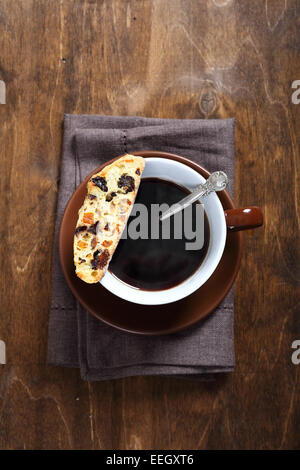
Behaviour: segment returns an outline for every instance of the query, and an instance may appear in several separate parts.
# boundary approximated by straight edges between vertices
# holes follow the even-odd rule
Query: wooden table
[[[292,342],[300,338],[299,305],[299,184],[300,106],[292,103],[292,82],[300,78],[300,2],[296,0],[42,0],[0,0],[0,79],[6,83],[6,104],[0,106],[1,199],[1,235],[0,256],[1,262],[0,337],[7,345],[7,364],[0,367],[0,448],[53,449],[239,449],[300,448],[299,366],[292,364]],[[61,152],[63,112],[183,118],[219,118],[236,117],[236,205],[256,204],[264,209],[265,227],[245,234],[243,259],[235,290],[235,339],[237,364],[235,372],[212,383],[150,377],[139,377],[101,383],[82,382],[78,370],[45,366],[50,292],[51,256]]]

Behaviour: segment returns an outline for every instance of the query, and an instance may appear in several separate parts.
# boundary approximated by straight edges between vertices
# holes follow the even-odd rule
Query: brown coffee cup
[[[234,231],[238,231],[256,228],[263,225],[263,214],[260,208],[256,206],[248,206],[248,207],[232,209],[224,211],[227,228],[227,230],[231,232]]]

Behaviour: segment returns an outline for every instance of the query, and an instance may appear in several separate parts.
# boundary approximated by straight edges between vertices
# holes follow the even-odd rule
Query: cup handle
[[[252,229],[263,225],[263,216],[262,212],[260,208],[255,206],[250,206],[243,208],[238,208],[224,211],[226,223],[228,231],[239,231],[243,230]]]

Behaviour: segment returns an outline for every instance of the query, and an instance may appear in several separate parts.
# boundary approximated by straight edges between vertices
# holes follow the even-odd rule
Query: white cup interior
[[[210,230],[210,237],[208,250],[205,259],[193,275],[177,286],[168,289],[157,291],[147,291],[128,285],[113,275],[108,270],[100,282],[107,289],[114,294],[128,301],[140,304],[149,305],[157,305],[170,303],[181,299],[191,294],[204,284],[214,272],[220,261],[224,250],[227,232],[224,211],[218,196],[214,193],[212,193],[201,201],[203,204],[208,218]],[[148,157],[146,161],[145,169],[143,173],[143,178],[155,177],[171,181],[186,188],[192,192],[198,184],[205,182],[205,178],[196,171],[184,164],[170,159],[164,158]]]

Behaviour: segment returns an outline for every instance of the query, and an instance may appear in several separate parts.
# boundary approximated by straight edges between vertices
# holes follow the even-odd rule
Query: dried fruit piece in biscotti
[[[74,235],[74,261],[77,277],[88,283],[97,283],[104,275],[124,229],[135,200],[145,163],[142,157],[129,155],[125,155],[106,167],[100,172],[92,176],[89,180],[87,186],[88,193],[79,211],[77,224]]]

